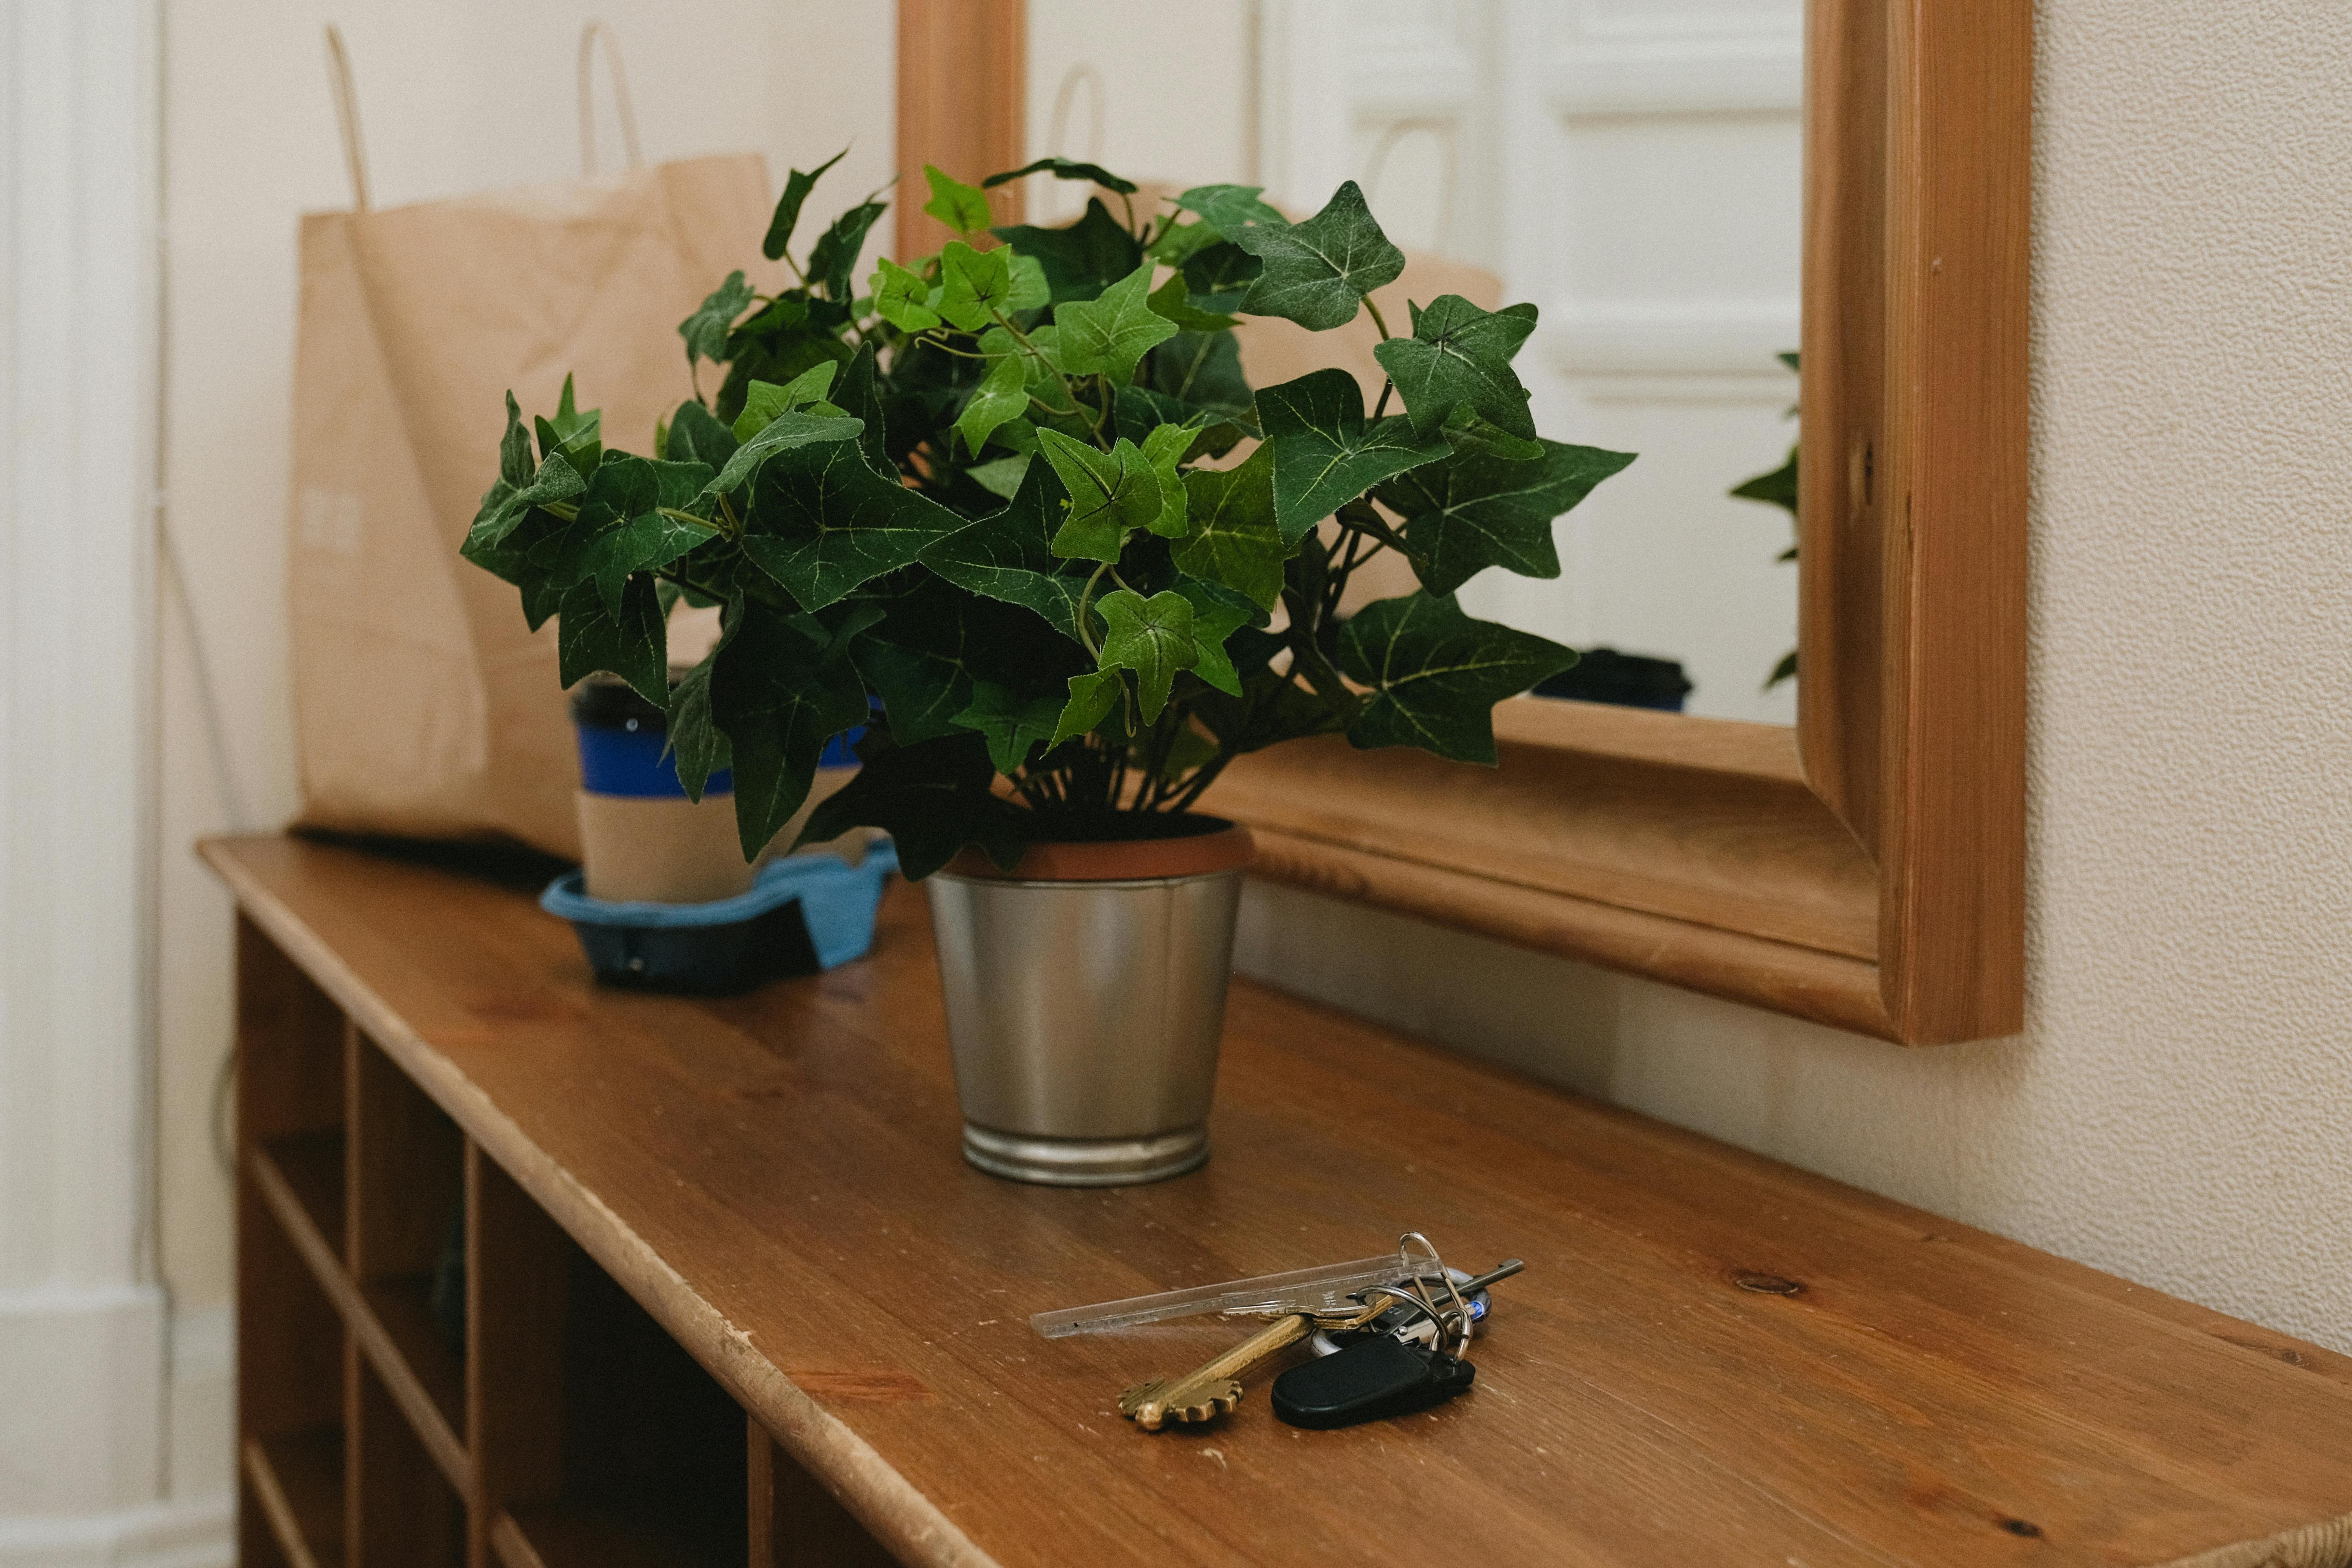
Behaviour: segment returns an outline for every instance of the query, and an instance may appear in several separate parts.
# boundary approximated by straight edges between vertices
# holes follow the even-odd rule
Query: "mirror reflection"
[[[1465,610],[1568,643],[1589,655],[1571,692],[1773,724],[1793,722],[1797,578],[1791,556],[1801,214],[1802,0],[1205,0],[1178,10],[1132,0],[1030,0],[1026,79],[1029,153],[1091,160],[1158,191],[1222,181],[1255,185],[1293,216],[1318,210],[1342,180],[1358,180],[1386,232],[1449,291],[1538,305],[1541,321],[1515,363],[1547,436],[1638,454],[1640,459],[1557,523],[1560,576],[1538,581],[1489,569],[1460,590]],[[1066,222],[1083,211],[1088,187],[1038,176],[1024,192],[1029,222]]]

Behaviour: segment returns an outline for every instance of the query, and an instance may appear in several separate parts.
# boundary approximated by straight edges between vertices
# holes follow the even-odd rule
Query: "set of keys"
[[[1469,1389],[1475,1376],[1466,1349],[1486,1310],[1486,1289],[1522,1270],[1520,1259],[1509,1259],[1482,1276],[1457,1279],[1420,1233],[1406,1233],[1394,1257],[1074,1310],[1032,1320],[1050,1337],[1213,1310],[1268,1318],[1265,1327],[1188,1374],[1138,1384],[1120,1394],[1119,1413],[1149,1430],[1206,1422],[1238,1406],[1244,1378],[1287,1348],[1313,1337],[1321,1356],[1285,1371],[1275,1382],[1271,1399],[1278,1417],[1294,1426],[1325,1430],[1428,1408]]]

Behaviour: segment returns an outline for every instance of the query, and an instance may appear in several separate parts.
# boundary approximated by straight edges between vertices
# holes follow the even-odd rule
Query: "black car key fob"
[[[1465,1360],[1383,1335],[1354,1342],[1336,1353],[1292,1367],[1274,1381],[1272,1405],[1278,1417],[1289,1425],[1314,1429],[1331,1429],[1428,1408],[1471,1387],[1475,1368]]]

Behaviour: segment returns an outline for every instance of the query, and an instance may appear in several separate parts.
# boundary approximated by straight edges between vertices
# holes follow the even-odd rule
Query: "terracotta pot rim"
[[[1013,868],[1002,868],[983,851],[968,846],[942,868],[942,874],[963,879],[1024,882],[1090,882],[1172,880],[1244,869],[1254,858],[1255,843],[1246,826],[1228,822],[1214,829],[1181,837],[1032,842]]]

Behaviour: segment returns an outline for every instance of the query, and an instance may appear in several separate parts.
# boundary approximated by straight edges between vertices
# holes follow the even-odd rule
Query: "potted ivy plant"
[[[852,276],[881,202],[853,205],[797,259],[791,247],[802,205],[824,168],[791,174],[763,247],[796,281],[763,297],[735,272],[680,326],[692,390],[644,457],[604,447],[596,415],[566,406],[526,426],[511,395],[499,465],[463,552],[517,586],[532,625],[557,616],[563,683],[605,670],[662,705],[687,789],[729,767],[742,851],[756,856],[802,804],[826,742],[870,720],[857,778],[814,811],[802,837],[823,840],[861,825],[891,834],[907,876],[929,880],[971,1161],[999,1174],[1069,1185],[1151,1181],[1202,1163],[1247,834],[1197,809],[1233,758],[1296,737],[1343,734],[1359,748],[1412,744],[1467,763],[1495,762],[1490,708],[1573,663],[1570,648],[1464,614],[1454,591],[1486,566],[1556,577],[1552,521],[1632,458],[1539,438],[1511,361],[1537,322],[1530,303],[1489,312],[1455,295],[1416,303],[1398,335],[1369,298],[1405,266],[1351,182],[1307,221],[1290,224],[1250,186],[1204,185],[1137,212],[1138,186],[1094,165],[1048,160],[986,180],[986,187],[1042,171],[1102,187],[1072,226],[992,227],[985,192],[930,169],[928,211],[962,236],[931,255]],[[1335,367],[1255,390],[1244,379],[1234,330],[1252,314],[1330,331],[1370,310],[1388,381],[1369,410],[1356,377]],[[720,641],[673,691],[666,678],[665,616],[677,597],[722,607]],[[1383,550],[1410,561],[1419,589],[1340,615],[1349,576]]]

